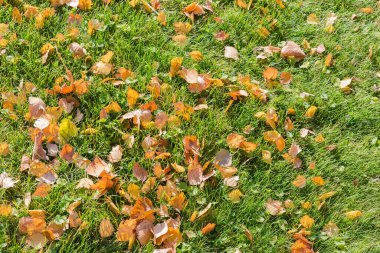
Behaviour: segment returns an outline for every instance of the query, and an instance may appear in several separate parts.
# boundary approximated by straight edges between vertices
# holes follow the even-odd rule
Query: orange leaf
[[[207,225],[203,227],[201,231],[203,235],[205,235],[211,232],[215,229],[216,225],[215,223],[208,223]]]
[[[324,65],[327,67],[330,67],[332,64],[332,57],[333,57],[332,53],[329,53],[326,58],[325,61]]]
[[[317,186],[323,186],[325,183],[323,178],[319,176],[315,177],[314,177],[311,179],[313,183]]]
[[[275,80],[277,78],[278,74],[278,70],[276,68],[272,67],[267,67],[263,72],[263,77],[267,80]]]
[[[306,178],[304,176],[300,175],[298,175],[295,181],[292,182],[292,184],[298,188],[302,188],[305,187],[306,183]]]

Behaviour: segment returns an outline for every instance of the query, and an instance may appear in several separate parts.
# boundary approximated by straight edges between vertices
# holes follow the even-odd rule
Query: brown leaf
[[[223,41],[229,38],[229,34],[225,33],[227,32],[221,31],[219,32],[217,32],[214,36],[215,39],[221,41]]]
[[[90,175],[96,177],[98,177],[104,172],[110,173],[110,168],[107,163],[106,164],[103,160],[96,156],[94,159],[86,169],[86,172]]]
[[[227,150],[223,149],[216,154],[215,160],[215,164],[216,164],[223,167],[228,167],[232,165],[232,155]]]
[[[307,56],[306,55],[301,48],[301,47],[294,42],[292,41],[288,41],[285,46],[281,49],[281,57],[286,58],[293,57],[298,61],[303,59]]]
[[[188,175],[187,173],[188,180],[190,185],[198,185],[202,183],[203,181],[203,176],[202,167],[196,160],[192,160],[189,165],[188,170]]]
[[[60,156],[62,159],[68,161],[66,162],[71,162],[73,161],[74,149],[71,145],[67,144],[65,144],[62,148],[61,153],[60,151]]]
[[[148,172],[142,167],[137,163],[135,163],[133,167],[133,175],[138,179],[143,182],[147,179],[148,175]]]
[[[87,53],[86,49],[85,49],[79,44],[75,42],[74,42],[70,44],[69,47],[70,52],[72,53],[75,58],[80,58],[84,57]]]

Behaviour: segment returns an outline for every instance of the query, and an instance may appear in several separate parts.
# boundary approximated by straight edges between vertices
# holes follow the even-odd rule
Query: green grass
[[[12,20],[12,8],[9,4],[0,7],[0,23],[9,23],[9,31],[17,33],[17,40],[6,47],[6,53],[0,56],[0,91],[15,92],[21,80],[33,82],[38,90],[32,96],[39,96],[50,106],[58,106],[58,97],[45,94],[45,89],[53,87],[55,79],[66,72],[55,53],[44,66],[40,60],[40,48],[58,33],[66,34],[68,14],[77,12],[82,15],[81,34],[77,41],[85,47],[92,60],[74,59],[68,49],[69,39],[57,46],[64,61],[77,79],[109,50],[114,52],[112,63],[117,67],[125,67],[135,71],[137,82],[116,87],[101,83],[101,77],[87,73],[91,84],[90,92],[80,97],[80,109],[86,117],[78,126],[81,132],[89,126],[100,131],[94,135],[79,135],[69,141],[77,153],[91,160],[97,155],[105,159],[114,144],[124,144],[117,129],[134,134],[136,139],[133,149],[125,149],[122,161],[114,165],[114,172],[125,182],[137,182],[132,173],[132,165],[137,161],[151,172],[153,162],[145,159],[141,143],[146,136],[159,134],[156,129],[128,129],[119,122],[120,115],[129,111],[126,99],[126,92],[129,86],[146,95],[139,103],[150,101],[147,85],[152,76],[157,76],[171,86],[156,102],[168,115],[173,113],[173,97],[194,107],[201,96],[207,100],[208,110],[195,112],[189,122],[185,122],[178,128],[168,128],[163,137],[169,141],[172,156],[167,162],[183,164],[183,136],[195,135],[206,144],[202,150],[201,164],[213,159],[217,151],[228,146],[225,140],[228,134],[234,132],[242,133],[245,126],[250,124],[255,128],[246,138],[261,145],[251,154],[233,150],[233,165],[238,168],[239,188],[244,195],[240,203],[232,204],[227,195],[233,189],[226,187],[220,174],[205,183],[204,188],[180,184],[190,204],[181,212],[181,231],[192,230],[198,235],[194,238],[187,238],[176,248],[180,252],[234,252],[237,248],[244,252],[289,252],[294,239],[286,231],[299,228],[299,218],[306,214],[316,219],[309,238],[314,244],[314,250],[321,252],[379,252],[380,214],[380,112],[379,93],[372,88],[380,83],[376,74],[380,69],[380,10],[374,1],[358,0],[288,1],[286,9],[280,9],[274,0],[256,0],[249,11],[237,7],[233,1],[221,0],[213,2],[214,12],[196,18],[187,46],[179,47],[170,39],[174,34],[173,22],[190,22],[180,10],[192,1],[162,1],[162,6],[166,13],[168,26],[162,27],[153,15],[139,8],[133,10],[126,1],[114,1],[107,7],[95,0],[93,9],[87,12],[59,6],[55,16],[47,20],[43,29],[35,30],[33,20],[15,24]],[[109,217],[116,228],[125,217],[112,213],[103,199],[94,200],[92,191],[76,190],[75,186],[86,172],[62,161],[57,172],[59,179],[47,198],[33,198],[30,209],[46,209],[48,221],[68,216],[66,207],[75,200],[82,200],[79,210],[81,218],[89,224],[84,230],[68,229],[59,241],[50,242],[46,247],[46,252],[126,252],[128,244],[116,242],[116,236],[101,240],[98,230],[101,218]],[[35,252],[26,246],[17,226],[19,218],[27,215],[23,202],[25,193],[34,191],[38,182],[30,174],[18,172],[22,154],[31,154],[33,146],[27,130],[34,125],[24,120],[24,114],[28,112],[27,103],[14,106],[18,120],[10,120],[7,110],[0,109],[0,142],[10,143],[11,154],[0,157],[0,169],[19,181],[13,189],[0,189],[0,203],[10,204],[19,212],[11,217],[0,217],[0,252]],[[269,90],[269,103],[262,103],[252,98],[236,102],[225,112],[229,100],[227,87],[213,87],[200,94],[190,93],[184,80],[178,77],[171,79],[167,76],[171,58],[184,57],[183,66],[196,69],[201,73],[210,73],[213,77],[234,80],[240,75],[249,75],[264,87],[262,72],[267,65],[290,73],[294,77],[289,89],[278,87]],[[294,141],[302,147],[301,155],[304,165],[299,171],[284,160],[273,145],[263,140],[262,133],[271,129],[253,115],[258,112],[274,107],[283,123],[287,108],[295,108],[297,113],[293,120],[296,129],[286,136],[281,122],[278,129],[286,138],[287,150]],[[271,45],[278,46],[284,41],[292,40],[300,44],[305,38],[313,48],[323,43],[327,50],[321,55],[308,56],[302,63],[292,64],[277,56],[269,58],[263,62],[257,61],[254,49],[259,46]],[[264,203],[270,198],[280,200],[292,199],[296,207],[280,216],[273,217],[265,212]],[[268,8],[267,17],[278,19],[278,25],[266,39],[256,33],[264,17],[260,7]],[[295,188],[291,183],[299,173],[307,177],[322,176],[327,183],[319,189],[309,181],[304,189]],[[99,120],[100,110],[112,101],[117,101],[124,111],[103,121]],[[104,23],[106,28],[89,37],[86,32],[88,20],[95,18]],[[333,239],[323,236],[321,228],[330,221],[334,221],[341,230]],[[207,216],[193,223],[187,221],[194,210],[201,210],[210,202],[214,203]],[[308,128],[325,137],[325,143],[315,143],[314,137],[300,138],[299,133],[300,128]],[[325,18],[331,11],[338,16],[333,34],[327,33],[324,28]],[[351,94],[345,94],[339,89],[338,80],[346,77],[354,77]],[[226,44],[238,48],[240,58],[237,62],[223,57]],[[320,194],[329,191],[338,192],[318,211],[315,203]],[[344,217],[344,212],[361,209],[363,216],[353,222]],[[209,222],[217,223],[216,230],[204,237],[199,230]],[[270,166],[261,160],[262,149],[271,150],[274,162]],[[318,106],[316,118],[307,119],[302,115],[310,105]],[[309,13],[316,13],[322,22],[315,26],[305,23]],[[200,50],[205,58],[195,63],[187,54],[193,50]],[[223,42],[213,39],[214,34],[221,30],[230,34],[230,38]],[[334,65],[327,69],[322,65],[328,52],[333,53]],[[42,8],[50,6],[49,1],[33,1],[27,3]],[[251,244],[244,234],[243,224],[251,231],[254,239]],[[124,203],[113,191],[109,195],[120,208]],[[359,9],[370,5],[375,11],[371,14],[360,13]],[[310,210],[302,209],[301,204],[304,200],[314,203]],[[299,97],[300,92],[308,92],[314,95],[306,101]],[[307,163],[316,160],[316,170],[308,170]],[[154,246],[150,244],[142,248],[140,252],[151,252]],[[325,145],[338,145],[335,151],[326,151]],[[221,24],[214,22],[216,15],[226,21]],[[372,58],[367,57],[370,47],[373,52]],[[353,13],[358,15],[355,20],[350,19]],[[136,244],[133,252],[138,252],[139,248]],[[310,65],[306,68],[299,67],[306,63]],[[270,21],[264,21],[266,27]]]

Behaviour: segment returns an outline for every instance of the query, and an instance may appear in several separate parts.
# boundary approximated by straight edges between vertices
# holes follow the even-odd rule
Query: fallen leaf
[[[216,154],[215,160],[215,164],[220,165],[218,166],[228,167],[232,165],[232,155],[227,150],[223,149]]]
[[[5,142],[1,142],[0,145],[0,155],[3,156],[8,155],[10,152],[9,144]]]
[[[294,42],[292,41],[288,41],[285,46],[281,49],[281,57],[286,58],[292,57],[293,58],[298,61],[303,60],[306,56],[306,55],[301,48],[301,47]]]
[[[326,224],[323,228],[323,231],[327,236],[332,237],[333,237],[339,234],[339,229],[335,223],[331,221],[330,222]]]
[[[148,175],[148,172],[142,167],[137,163],[136,162],[133,166],[133,175],[138,179],[143,182],[147,179]]]
[[[326,67],[330,67],[332,64],[332,59],[333,57],[332,53],[329,53],[326,57],[324,64]]]
[[[310,24],[315,25],[319,24],[320,20],[319,22],[319,19],[315,13],[311,13],[307,18],[307,23]]]
[[[225,48],[224,57],[229,58],[236,60],[240,59],[239,58],[238,52],[237,49],[231,46],[226,46]]]
[[[6,216],[4,217],[11,215],[13,211],[13,209],[11,205],[4,204],[0,204],[0,217],[2,216]]]
[[[275,216],[283,214],[286,210],[285,209],[282,205],[282,202],[280,201],[269,199],[265,204],[265,208],[268,213]]]
[[[76,126],[71,120],[66,118],[62,120],[59,126],[59,134],[63,139],[67,141],[69,139],[76,136],[78,132],[78,128]]]
[[[297,179],[293,181],[292,184],[298,188],[304,188],[306,185],[306,178],[304,176],[300,175],[299,175],[295,178]]]
[[[14,187],[15,183],[19,182],[18,181],[11,178],[11,176],[10,178],[6,172],[4,172],[0,174],[0,188],[6,189]]]
[[[100,224],[99,231],[101,238],[106,238],[112,236],[113,232],[114,232],[114,228],[110,220],[111,219],[106,218],[102,220]]]
[[[275,80],[277,78],[278,74],[278,70],[276,68],[272,67],[268,67],[264,70],[263,75],[263,77],[267,80]]]
[[[35,191],[32,195],[32,197],[39,197],[43,198],[47,196],[51,189],[51,186],[49,184],[41,183],[37,186],[37,187]]]
[[[122,157],[122,154],[123,150],[120,145],[117,145],[113,147],[108,157],[109,162],[114,163],[121,161]]]
[[[317,186],[323,186],[325,183],[323,178],[319,176],[315,177],[314,177],[311,179],[313,183]]]
[[[300,222],[303,227],[307,229],[311,228],[312,227],[314,223],[314,219],[307,215],[303,215],[305,216],[301,217]]]
[[[348,219],[353,220],[357,219],[362,216],[362,212],[358,210],[353,210],[355,211],[350,211],[345,213],[345,215]]]
[[[307,110],[305,114],[305,117],[310,118],[314,118],[315,115],[318,109],[316,106],[310,106]]]
[[[227,33],[223,31],[218,31],[220,32],[217,32],[214,36],[215,39],[221,41],[223,41],[229,38],[229,34],[227,34]]]
[[[288,72],[282,72],[280,76],[280,83],[283,84],[290,84],[292,80],[292,75]]]
[[[106,164],[103,160],[96,156],[86,169],[86,172],[90,175],[95,177],[99,177],[103,172],[109,173],[110,172],[110,168],[107,163]]]
[[[193,60],[198,61],[202,60],[203,58],[203,56],[201,52],[199,51],[193,51],[189,53],[189,55]]]
[[[207,225],[203,227],[201,231],[203,235],[205,235],[212,232],[215,229],[216,225],[215,223],[208,223]]]
[[[78,184],[77,183],[76,189],[84,188],[85,189],[91,189],[91,186],[94,185],[93,181],[91,179],[87,178],[83,178],[81,179],[80,180]]]
[[[228,194],[230,200],[231,200],[232,203],[239,203],[241,199],[241,198],[243,195],[239,189],[236,189],[232,191]]]
[[[135,105],[138,99],[139,95],[139,93],[133,89],[129,87],[127,93],[127,98],[128,106],[131,108]]]

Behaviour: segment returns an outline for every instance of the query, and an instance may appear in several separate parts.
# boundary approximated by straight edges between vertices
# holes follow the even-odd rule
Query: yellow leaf
[[[139,93],[133,89],[129,87],[127,92],[127,96],[128,106],[131,108],[135,105],[138,99],[139,95]]]
[[[22,22],[22,16],[18,8],[16,7],[14,7],[12,13],[12,18],[16,23],[21,24]]]
[[[306,209],[306,210],[310,209],[312,205],[311,202],[307,201],[303,203],[302,204],[302,208]]]
[[[79,0],[78,8],[85,11],[90,10],[92,6],[93,5],[92,0]]]
[[[301,216],[300,222],[303,227],[307,229],[312,227],[314,223],[314,219],[307,215],[306,215],[302,217]]]
[[[12,206],[5,204],[0,204],[0,216],[8,216],[12,213],[13,209]]]
[[[356,211],[350,211],[345,213],[345,215],[348,219],[353,220],[354,220],[362,216],[362,212],[358,210],[354,210]]]
[[[319,196],[319,199],[323,201],[324,200],[329,198],[336,194],[336,192],[334,191],[330,192],[328,192],[323,194]]]
[[[282,1],[283,0],[276,0],[277,4],[279,5],[282,10],[283,8],[284,10],[285,6]]]
[[[241,198],[243,195],[239,189],[236,189],[232,191],[228,194],[230,199],[233,203],[237,203],[240,202]]]
[[[133,199],[138,199],[140,194],[140,189],[138,185],[132,183],[128,185],[127,189],[129,196],[130,194]]]
[[[170,77],[174,77],[177,73],[181,66],[183,61],[183,58],[181,57],[176,57],[172,59],[171,62],[170,70],[169,75]]]
[[[305,117],[312,118],[315,116],[315,112],[316,113],[318,108],[315,106],[310,106],[307,110],[305,114]]]
[[[307,18],[307,23],[310,24],[315,25],[319,23],[319,19],[316,15],[315,13],[311,13]]]
[[[166,26],[167,22],[166,21],[166,16],[164,12],[162,11],[160,11],[157,16],[157,20],[162,24],[160,25]]]
[[[370,7],[363,7],[365,8],[361,8],[360,11],[360,12],[368,14],[370,14],[374,12],[374,9]]]
[[[71,120],[66,118],[61,121],[59,128],[59,134],[63,139],[67,140],[72,137],[74,137],[76,136],[78,132],[78,128],[76,126]]]
[[[203,56],[201,52],[199,51],[193,51],[189,53],[189,55],[193,60],[198,61],[202,60],[203,58]]]
[[[9,144],[5,142],[1,142],[0,145],[0,155],[6,155],[10,153],[10,151]]]
[[[322,134],[318,134],[315,138],[315,140],[317,143],[321,143],[325,141],[325,139]]]

